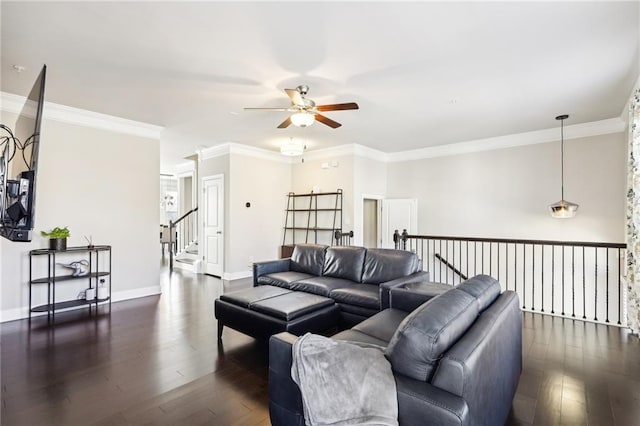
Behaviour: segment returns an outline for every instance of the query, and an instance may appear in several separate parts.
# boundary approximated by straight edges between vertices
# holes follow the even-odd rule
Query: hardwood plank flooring
[[[55,326],[48,325],[45,317],[4,323],[0,327],[0,384],[2,392],[1,417],[2,425],[233,425],[269,425],[267,379],[268,353],[267,346],[225,327],[222,346],[216,340],[217,326],[213,311],[213,301],[228,285],[214,277],[162,270],[163,295],[113,303],[111,313],[104,306],[97,316],[88,317],[86,309],[57,315]],[[524,313],[523,334],[524,368],[507,425],[640,425],[640,341],[623,329],[528,313]]]

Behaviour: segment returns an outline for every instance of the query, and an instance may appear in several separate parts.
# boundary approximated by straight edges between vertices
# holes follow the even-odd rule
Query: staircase
[[[186,213],[174,222],[169,221],[169,235],[175,240],[170,244],[169,257],[169,267],[172,271],[174,266],[194,272],[199,272],[201,266],[201,262],[198,253],[196,214],[198,207],[195,208]]]
[[[184,250],[180,253],[174,258],[174,267],[190,271],[196,273],[200,272],[201,264],[201,260],[198,254],[198,242],[194,241]]]

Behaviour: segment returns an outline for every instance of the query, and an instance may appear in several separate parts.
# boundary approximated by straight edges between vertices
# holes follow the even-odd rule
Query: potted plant
[[[67,238],[71,235],[67,227],[62,228],[58,227],[54,227],[50,232],[41,231],[41,235],[49,237],[49,247],[51,250],[62,251],[66,250],[66,246]]]

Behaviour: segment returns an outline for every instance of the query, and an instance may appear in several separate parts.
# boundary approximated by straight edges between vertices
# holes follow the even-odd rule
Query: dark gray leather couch
[[[332,336],[337,339],[371,343],[386,347],[386,355],[391,364],[396,382],[400,425],[503,425],[508,415],[518,383],[522,367],[522,318],[517,295],[511,291],[500,292],[500,284],[489,276],[477,276],[424,303],[410,313],[396,307],[415,306],[423,295],[391,290],[390,307],[350,329]],[[270,341],[269,380],[270,414],[273,426],[304,425],[301,396],[298,388],[291,378],[291,347],[297,337],[288,333],[273,335]]]
[[[345,247],[341,246],[330,247],[316,244],[297,244],[291,258],[254,263],[253,268],[254,286],[267,285],[311,293],[334,299],[340,308],[343,321],[348,325],[353,325],[389,307],[389,289],[414,281],[428,281],[428,273],[422,270],[422,263],[416,254],[406,251],[386,249],[370,249],[352,246]]]

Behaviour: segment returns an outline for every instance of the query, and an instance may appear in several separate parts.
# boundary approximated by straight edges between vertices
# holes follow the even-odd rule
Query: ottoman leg
[[[224,326],[220,320],[218,320],[217,337],[218,340],[221,341],[222,337],[223,328]]]

